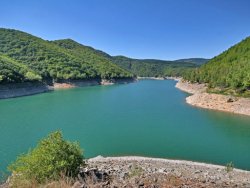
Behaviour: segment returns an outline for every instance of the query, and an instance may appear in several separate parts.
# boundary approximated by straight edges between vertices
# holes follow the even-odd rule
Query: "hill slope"
[[[68,80],[77,80],[97,78],[99,79],[126,78],[130,78],[135,75],[140,76],[178,76],[183,75],[186,70],[198,67],[202,59],[189,59],[173,61],[168,61],[149,59],[134,59],[122,56],[113,56],[113,57],[106,53],[78,43],[70,39],[66,39],[53,41],[47,41],[24,32],[11,29],[0,29],[0,53],[4,55],[5,60],[1,62],[2,66],[5,65],[5,69],[11,65],[5,63],[7,57],[9,63],[14,62],[15,66],[22,66],[19,69],[15,68],[15,73],[11,74],[16,76],[8,79],[7,78],[8,76],[6,70],[1,72],[2,82],[16,82],[35,81],[40,80],[49,83],[53,81]],[[30,71],[23,71],[24,67]],[[27,76],[25,72],[29,72]]]
[[[62,48],[66,49],[68,51],[73,55],[80,58],[85,62],[87,62],[91,65],[94,65],[97,72],[99,72],[102,78],[126,77],[130,76],[125,70],[121,68],[116,65],[110,60],[109,55],[101,51],[95,49],[91,47],[85,46],[74,41],[70,39],[65,39],[61,40],[58,40],[50,42],[54,44],[55,44]]]
[[[124,69],[138,76],[179,76],[184,71],[188,68],[192,68],[197,67],[196,60],[199,61],[198,59],[188,59],[184,62],[178,61],[179,62],[172,61],[168,61],[149,59],[134,59],[123,56],[111,56],[106,53],[88,46],[85,46],[74,41],[70,39],[65,39],[61,40],[52,41],[52,43],[57,44],[57,45],[70,51],[70,53],[75,55],[79,57],[83,60],[92,64],[96,64],[98,69],[107,71],[113,73],[111,74],[116,74],[117,68],[115,69],[116,65],[123,69]],[[114,65],[110,65],[111,61]]]
[[[174,61],[179,62],[186,62],[193,63],[197,65],[202,65],[208,62],[209,60],[210,59],[200,58],[190,58],[186,59],[179,59]]]
[[[36,73],[30,69],[25,65],[21,64],[6,56],[2,54],[0,54],[0,83],[14,83],[28,81],[39,81],[41,80],[41,76],[40,76]]]
[[[41,76],[43,80],[60,79],[79,79],[102,78],[109,78],[132,77],[132,74],[122,69],[117,66],[112,64],[112,62],[103,59],[101,55],[93,53],[92,51],[89,51],[88,58],[82,58],[87,54],[80,54],[83,52],[79,51],[73,53],[69,48],[62,47],[54,42],[50,42],[42,39],[20,31],[9,29],[0,29],[0,52],[11,58],[17,62],[26,65],[28,68],[33,70],[37,74]]]
[[[110,59],[114,62],[114,63],[138,76],[150,77],[159,76],[179,76],[183,74],[187,69],[198,67],[199,66],[195,64],[190,62],[181,62],[169,61],[150,59],[134,59],[123,56],[115,56]]]
[[[207,63],[203,65],[198,69],[194,71],[192,71],[183,78],[195,82],[208,83],[209,87],[218,89],[222,92],[229,93],[233,91],[238,94],[242,94],[248,92],[250,88],[250,36],[239,43],[230,48],[212,59]]]

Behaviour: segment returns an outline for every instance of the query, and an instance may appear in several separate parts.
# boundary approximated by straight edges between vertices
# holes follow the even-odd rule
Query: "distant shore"
[[[178,77],[137,77],[138,80],[150,79],[153,80],[174,80],[178,81],[182,78]]]
[[[250,99],[248,98],[244,98],[225,95],[209,93],[206,92],[207,88],[205,84],[198,84],[194,83],[194,84],[181,80],[180,79],[176,85],[176,89],[177,88],[188,93],[192,94],[192,95],[186,98],[186,102],[191,105],[203,108],[222,111],[227,112],[244,115],[250,116]]]
[[[49,85],[42,83],[30,83],[32,82],[18,83],[6,84],[0,85],[0,99],[14,98],[17,97],[33,95],[42,93],[52,91],[59,89],[66,89],[78,87],[82,87],[100,85],[124,84],[134,82],[137,80],[134,78],[120,78],[118,79],[109,79],[111,80],[104,79],[100,79],[80,80],[67,80],[59,82],[56,82],[51,85]]]

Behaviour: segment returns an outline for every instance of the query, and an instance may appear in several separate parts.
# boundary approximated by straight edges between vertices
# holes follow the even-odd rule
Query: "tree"
[[[56,131],[56,132],[49,134],[48,137],[40,141],[37,146],[26,154],[20,155],[15,162],[10,165],[9,169],[12,173],[12,178],[14,179],[16,178],[28,180],[34,180],[40,183],[42,183],[48,180],[55,180],[59,179],[62,173],[67,176],[74,177],[77,175],[80,165],[83,164],[83,153],[78,143],[72,142],[67,141],[63,139],[61,131]]]
[[[28,80],[35,81],[41,81],[42,80],[41,76],[36,74],[32,72],[27,72],[25,75],[25,76]]]

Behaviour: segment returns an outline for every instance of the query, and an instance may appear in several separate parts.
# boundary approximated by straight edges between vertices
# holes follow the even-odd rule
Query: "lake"
[[[189,95],[173,87],[177,82],[170,80],[142,80],[136,83],[122,85],[102,86],[95,86],[62,90],[31,96],[4,100],[0,100],[0,170],[6,172],[6,166],[20,154],[35,146],[38,140],[44,137],[49,133],[56,130],[62,130],[65,138],[74,141],[79,141],[82,148],[84,148],[84,154],[87,158],[99,155],[111,156],[135,155],[190,160],[224,165],[229,162],[232,161],[236,167],[250,170],[250,117],[202,109],[191,106],[185,103],[185,98]]]

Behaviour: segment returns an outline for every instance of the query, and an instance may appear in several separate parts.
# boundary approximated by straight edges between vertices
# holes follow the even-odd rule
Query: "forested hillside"
[[[9,83],[29,81],[39,81],[41,80],[41,76],[37,74],[26,66],[17,62],[10,58],[2,54],[0,54],[0,83]]]
[[[131,72],[136,75],[141,76],[147,77],[160,76],[182,76],[184,72],[188,69],[190,69],[198,67],[199,66],[192,62],[170,61],[159,60],[151,59],[134,59],[122,56],[115,56],[111,58],[113,62],[123,68]]]
[[[116,65],[110,60],[110,56],[102,51],[96,50],[94,48],[82,45],[70,39],[63,39],[65,40],[60,40],[52,41],[52,43],[57,45],[63,48],[68,50],[71,54],[81,59],[85,62],[87,62],[95,66],[95,69],[100,73],[102,78],[126,77],[131,76],[121,68]]]
[[[173,61],[168,61],[149,59],[134,59],[122,56],[111,56],[106,53],[78,43],[70,39],[51,41],[44,40],[24,32],[11,29],[0,29],[0,52],[1,62],[0,82],[5,83],[32,81],[41,81],[49,83],[53,81],[64,80],[93,79],[92,78],[104,79],[121,78],[130,78],[136,76],[182,76],[187,70],[196,68],[206,60],[197,58]]]
[[[82,58],[84,61],[96,64],[98,69],[102,70],[106,70],[115,74],[116,74],[117,69],[114,69],[114,66],[110,66],[109,63],[111,62],[128,71],[132,73],[137,76],[178,76],[182,75],[184,71],[188,68],[192,68],[196,67],[205,62],[205,60],[201,58],[185,59],[185,61],[179,61],[181,60],[173,61],[168,61],[149,59],[134,59],[123,56],[111,56],[104,52],[95,49],[91,47],[85,46],[74,41],[70,39],[65,39],[63,40],[59,40],[53,41],[53,43],[59,45],[59,46],[69,50],[73,54],[77,56]]]
[[[79,79],[102,78],[110,79],[111,78],[117,78],[132,77],[133,75],[108,61],[101,58],[100,55],[89,52],[88,54],[88,58],[82,58],[87,54],[80,54],[81,52],[72,53],[72,51],[53,42],[50,42],[42,39],[20,31],[8,29],[0,29],[0,52],[6,56],[14,60],[18,63],[26,66],[30,69],[34,71],[34,73],[42,77],[43,80],[54,79],[54,80],[63,79]],[[17,77],[13,80],[18,81],[22,81],[24,80]]]
[[[186,59],[179,59],[174,61],[179,62],[186,62],[193,63],[197,65],[202,65],[208,62],[209,60],[210,59],[200,58],[190,58]]]
[[[218,89],[222,92],[231,92],[233,91],[239,94],[243,94],[249,92],[250,86],[250,36],[244,40],[220,54],[212,59],[206,64],[202,65],[200,68],[190,72],[184,76],[184,78],[193,82],[208,83],[209,87]]]

